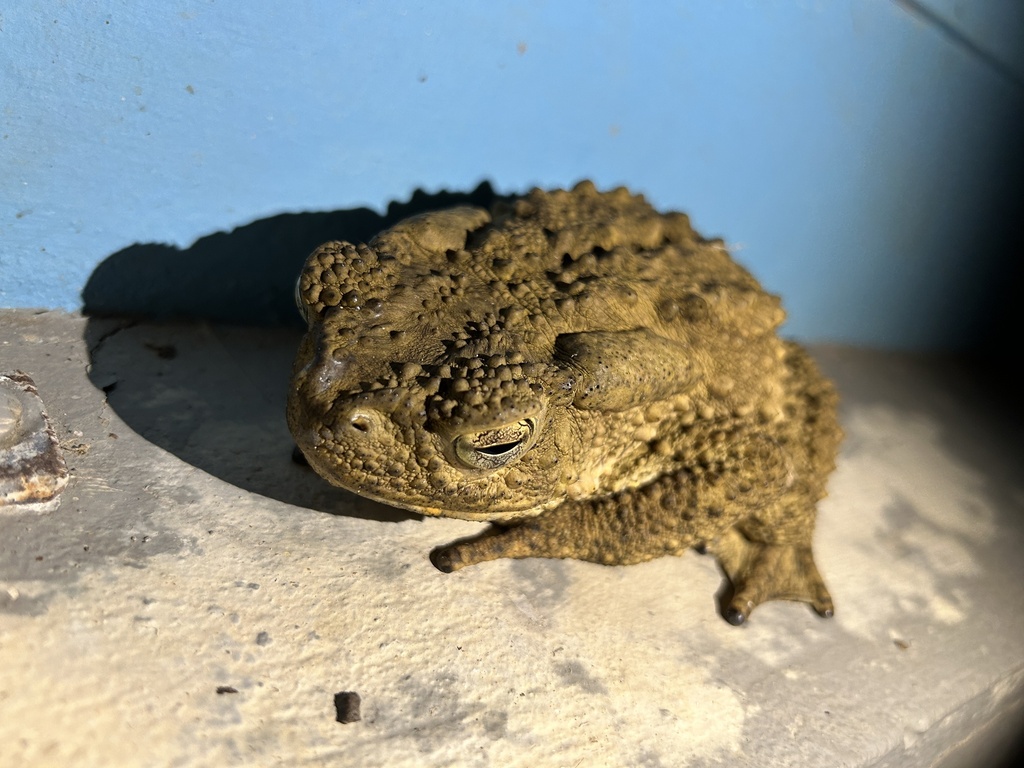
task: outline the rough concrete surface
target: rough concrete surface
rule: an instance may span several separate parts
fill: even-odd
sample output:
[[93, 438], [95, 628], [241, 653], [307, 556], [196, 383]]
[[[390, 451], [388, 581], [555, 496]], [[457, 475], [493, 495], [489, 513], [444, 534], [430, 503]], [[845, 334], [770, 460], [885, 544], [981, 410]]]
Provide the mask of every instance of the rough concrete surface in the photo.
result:
[[848, 436], [820, 512], [815, 552], [837, 604], [836, 618], [823, 621], [799, 603], [762, 605], [743, 629], [727, 625], [716, 611], [724, 580], [711, 559], [695, 554], [616, 569], [572, 561], [499, 561], [441, 575], [426, 559], [430, 548], [480, 529], [476, 523], [418, 517], [345, 494], [293, 463], [282, 409], [296, 333], [190, 325], [150, 325], [17, 310], [0, 312], [0, 372], [21, 369], [34, 377], [72, 474], [58, 510], [42, 515], [0, 506], [0, 766], [325, 765], [452, 766], [954, 766], [982, 764], [1014, 733], [1024, 706], [1024, 480], [1018, 432], [991, 404], [985, 389], [956, 366], [904, 356], [831, 347], [813, 350], [844, 396], [842, 416]]

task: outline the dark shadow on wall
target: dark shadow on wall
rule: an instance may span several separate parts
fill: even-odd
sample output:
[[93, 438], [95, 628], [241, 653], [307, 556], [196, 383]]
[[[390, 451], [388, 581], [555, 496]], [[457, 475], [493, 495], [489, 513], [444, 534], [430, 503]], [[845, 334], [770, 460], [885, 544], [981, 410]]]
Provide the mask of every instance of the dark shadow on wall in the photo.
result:
[[364, 499], [332, 486], [290, 458], [293, 444], [284, 416], [291, 366], [303, 330], [293, 300], [295, 281], [304, 260], [315, 247], [328, 240], [366, 241], [379, 231], [407, 216], [462, 204], [489, 206], [498, 198], [486, 181], [470, 192], [415, 193], [408, 202], [391, 204], [383, 216], [366, 209], [272, 216], [234, 230], [204, 237], [185, 250], [158, 244], [137, 244], [111, 255], [93, 272], [84, 291], [91, 382], [106, 393], [108, 406], [135, 432], [187, 463], [238, 488], [304, 508], [389, 522], [412, 519], [419, 516]]
[[136, 243], [109, 256], [93, 271], [83, 291], [84, 313], [91, 316], [126, 316], [165, 319], [199, 319], [241, 325], [272, 326], [289, 325], [300, 326], [293, 295], [295, 281], [305, 259], [314, 248], [332, 238], [364, 243], [383, 229], [410, 215], [468, 203], [488, 208], [498, 197], [486, 181], [470, 192], [441, 192], [430, 195], [418, 189], [407, 202], [391, 202], [384, 216], [366, 208], [314, 213], [283, 214], [261, 219], [228, 232], [218, 232], [202, 238], [186, 249], [158, 243]]

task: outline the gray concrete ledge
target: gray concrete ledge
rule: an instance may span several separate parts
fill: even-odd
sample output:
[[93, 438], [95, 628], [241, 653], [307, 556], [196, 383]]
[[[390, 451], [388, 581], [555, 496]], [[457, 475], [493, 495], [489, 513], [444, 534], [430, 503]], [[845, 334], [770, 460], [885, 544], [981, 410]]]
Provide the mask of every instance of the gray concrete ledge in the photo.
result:
[[[816, 348], [814, 353], [841, 388], [847, 440], [819, 518], [816, 558], [836, 600], [836, 618], [822, 621], [804, 605], [775, 603], [760, 607], [747, 627], [731, 628], [717, 614], [716, 597], [724, 582], [713, 561], [695, 554], [620, 569], [566, 561], [505, 561], [442, 575], [426, 559], [432, 546], [477, 531], [475, 523], [420, 518], [340, 492], [292, 462], [282, 406], [296, 335], [290, 331], [129, 324], [56, 313], [1, 311], [0, 371], [22, 369], [35, 377], [72, 474], [59, 509], [45, 515], [0, 509], [0, 765], [35, 766], [755, 766], [986, 766], [1024, 718], [1024, 478], [1018, 426], [993, 404], [987, 389], [956, 366], [932, 360], [838, 348]], [[361, 720], [339, 724], [334, 695], [358, 692]]]

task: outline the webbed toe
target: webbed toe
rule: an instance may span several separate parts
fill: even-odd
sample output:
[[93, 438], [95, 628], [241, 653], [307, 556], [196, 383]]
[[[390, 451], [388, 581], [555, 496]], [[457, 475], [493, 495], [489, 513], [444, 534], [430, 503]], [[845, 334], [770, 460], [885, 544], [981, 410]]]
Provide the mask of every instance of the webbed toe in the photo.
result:
[[733, 527], [716, 540], [709, 549], [716, 556], [733, 587], [732, 597], [723, 608], [723, 617], [735, 627], [744, 624], [757, 605], [772, 600], [788, 600], [806, 602], [822, 617], [829, 618], [834, 615], [834, 605], [830, 594], [817, 568], [809, 544], [774, 544], [752, 541]]

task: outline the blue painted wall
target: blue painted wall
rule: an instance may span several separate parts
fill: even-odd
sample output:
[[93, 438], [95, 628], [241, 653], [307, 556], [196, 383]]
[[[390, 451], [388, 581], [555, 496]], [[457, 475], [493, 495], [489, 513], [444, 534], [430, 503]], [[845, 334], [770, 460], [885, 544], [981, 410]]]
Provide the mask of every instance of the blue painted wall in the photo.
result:
[[[162, 243], [188, 250], [198, 239], [285, 213], [334, 211], [407, 200], [414, 189], [469, 191], [486, 178], [500, 194], [594, 178], [599, 186], [629, 185], [660, 207], [687, 210], [704, 234], [719, 234], [790, 310], [790, 336], [910, 349], [965, 344], [1005, 270], [1021, 201], [1019, 141], [1024, 134], [1024, 4], [1011, 0], [804, 0], [678, 0], [674, 2], [340, 2], [211, 1], [125, 2], [26, 0], [3, 9], [0, 23], [0, 306], [78, 308], [89, 280], [107, 305], [133, 307], [131, 259], [146, 255], [135, 244]], [[185, 282], [158, 279], [164, 294], [144, 298], [171, 312]], [[246, 286], [213, 267], [200, 274], [195, 251], [180, 263], [205, 279]], [[220, 240], [207, 238], [201, 259], [216, 261]], [[305, 254], [281, 253], [289, 276]], [[264, 306], [237, 296], [231, 312]], [[125, 279], [97, 280], [126, 264]]]

